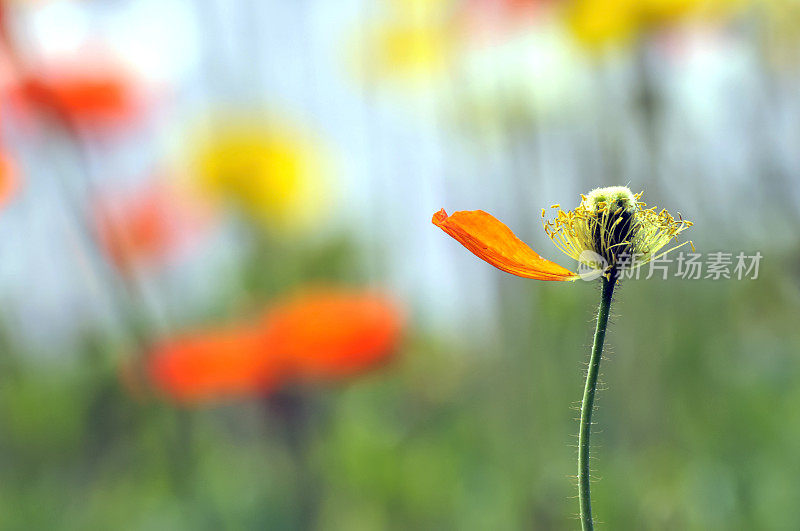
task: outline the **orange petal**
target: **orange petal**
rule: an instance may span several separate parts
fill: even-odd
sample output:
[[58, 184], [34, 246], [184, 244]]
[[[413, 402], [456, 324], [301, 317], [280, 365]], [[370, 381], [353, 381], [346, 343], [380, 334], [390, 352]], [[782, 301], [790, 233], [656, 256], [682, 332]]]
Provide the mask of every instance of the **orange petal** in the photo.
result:
[[285, 361], [293, 375], [301, 380], [333, 380], [352, 375], [372, 367], [388, 358], [393, 352], [398, 342], [402, 326], [402, 318], [397, 307], [385, 297], [376, 293], [331, 289], [304, 293], [275, 306], [265, 317], [267, 349]]
[[443, 208], [433, 216], [432, 222], [458, 241], [475, 255], [490, 264], [504, 271], [517, 276], [541, 280], [564, 281], [578, 279], [578, 275], [551, 261], [544, 259], [518, 238], [513, 233], [507, 226], [489, 214], [481, 210], [471, 211], [458, 211], [449, 217]]
[[217, 401], [221, 399], [263, 395], [275, 389], [280, 382], [283, 375], [282, 363], [273, 357], [264, 349], [263, 327], [242, 326], [234, 328], [202, 332], [172, 339], [156, 346], [148, 359], [147, 374], [152, 385], [176, 402], [183, 404], [197, 404]]

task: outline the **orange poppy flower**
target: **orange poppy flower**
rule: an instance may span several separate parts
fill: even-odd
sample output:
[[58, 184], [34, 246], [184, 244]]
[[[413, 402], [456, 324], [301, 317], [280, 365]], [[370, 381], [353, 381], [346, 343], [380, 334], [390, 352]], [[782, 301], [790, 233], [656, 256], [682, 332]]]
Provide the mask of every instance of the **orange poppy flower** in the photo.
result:
[[105, 197], [98, 202], [95, 221], [101, 246], [111, 261], [123, 272], [129, 272], [134, 266], [149, 264], [165, 258], [173, 251], [184, 245], [199, 229], [203, 224], [202, 215], [194, 208], [172, 191], [163, 186], [154, 185], [148, 187], [132, 196], [115, 198]]
[[[383, 296], [369, 292], [327, 289], [308, 292], [279, 302], [272, 307], [259, 322], [221, 330], [201, 332], [166, 341], [152, 350], [146, 363], [145, 375], [155, 388], [177, 403], [186, 404], [201, 404], [227, 398], [263, 396], [285, 385], [315, 381], [331, 381], [361, 373], [387, 359], [397, 345], [402, 327], [402, 319], [396, 306]], [[139, 386], [129, 385], [132, 390]]]
[[489, 214], [481, 210], [456, 212], [449, 217], [443, 208], [433, 216], [432, 222], [458, 241], [475, 255], [490, 264], [504, 271], [517, 276], [541, 280], [565, 281], [578, 279], [578, 275], [551, 261], [544, 259], [518, 238], [514, 234], [508, 227]]
[[176, 338], [156, 347], [151, 354], [147, 367], [147, 375], [152, 384], [174, 401], [185, 404], [196, 404], [221, 399], [267, 394], [278, 386], [283, 376], [281, 364], [272, 356], [267, 355], [262, 326], [242, 326], [235, 328], [207, 332]]
[[30, 106], [50, 112], [54, 112], [84, 126], [116, 126], [130, 121], [138, 115], [139, 103], [130, 82], [123, 76], [101, 71], [93, 72], [68, 72], [46, 75], [42, 74], [30, 76], [21, 82], [14, 93], [18, 104]]
[[333, 380], [359, 373], [387, 359], [392, 353], [399, 340], [403, 319], [395, 305], [385, 297], [379, 294], [330, 289], [302, 294], [275, 306], [265, 317], [265, 337], [269, 350], [286, 361], [294, 377], [300, 380]]
[[681, 215], [676, 219], [665, 210], [657, 211], [655, 207], [646, 208], [646, 203], [639, 201], [643, 193], [633, 194], [628, 187], [613, 186], [591, 190], [587, 195], [581, 195], [581, 203], [572, 211], [562, 211], [559, 204], [551, 207], [558, 210], [554, 220], [545, 221], [546, 210], [542, 209], [543, 226], [546, 233], [559, 250], [592, 270], [579, 275], [541, 257], [513, 234], [512, 230], [484, 211], [457, 212], [450, 216], [443, 210], [434, 214], [432, 221], [477, 256], [497, 268], [517, 276], [542, 280], [572, 281], [579, 278], [590, 279], [627, 267], [640, 267], [683, 245], [694, 245], [689, 241], [658, 254], [663, 247], [677, 238], [680, 233], [692, 226], [692, 222], [683, 219]]

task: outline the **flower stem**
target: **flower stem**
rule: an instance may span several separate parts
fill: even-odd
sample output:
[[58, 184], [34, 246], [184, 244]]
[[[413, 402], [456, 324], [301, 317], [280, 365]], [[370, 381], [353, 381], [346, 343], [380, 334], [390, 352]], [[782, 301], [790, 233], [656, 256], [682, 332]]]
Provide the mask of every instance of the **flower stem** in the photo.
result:
[[602, 297], [598, 312], [596, 328], [581, 408], [579, 439], [579, 488], [580, 516], [583, 531], [593, 531], [593, 522], [591, 509], [589, 460], [591, 421], [602, 353], [612, 298], [617, 278], [616, 272], [612, 270], [608, 276], [604, 276], [602, 282]]

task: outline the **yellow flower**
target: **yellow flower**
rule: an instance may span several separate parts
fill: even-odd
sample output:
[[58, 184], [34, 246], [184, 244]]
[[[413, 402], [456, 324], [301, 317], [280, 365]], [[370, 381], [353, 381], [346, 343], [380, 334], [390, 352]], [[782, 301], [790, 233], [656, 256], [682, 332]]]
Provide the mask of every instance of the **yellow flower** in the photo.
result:
[[739, 7], [745, 4], [748, 0], [570, 0], [565, 8], [568, 25], [576, 38], [590, 48], [602, 48], [607, 45], [623, 43], [638, 37], [644, 33], [665, 27], [695, 17], [718, 18], [726, 14], [733, 13]]
[[377, 29], [374, 34], [374, 46], [370, 60], [376, 73], [381, 76], [406, 76], [423, 75], [439, 71], [446, 66], [449, 54], [447, 38], [443, 29], [437, 26], [421, 26], [402, 24], [388, 24]]
[[397, 0], [390, 2], [389, 9], [384, 17], [370, 25], [361, 40], [354, 44], [352, 61], [361, 76], [365, 78], [416, 84], [429, 82], [431, 78], [446, 72], [453, 58], [453, 48], [456, 40], [449, 3], [444, 0]]
[[606, 44], [627, 41], [635, 35], [638, 28], [637, 11], [637, 0], [574, 0], [567, 7], [567, 18], [569, 27], [577, 39], [589, 47], [600, 47]]
[[327, 188], [325, 184], [326, 169], [318, 145], [309, 135], [284, 121], [269, 119], [262, 120], [229, 117], [215, 122], [210, 135], [198, 142], [193, 161], [192, 172], [202, 193], [214, 200], [234, 206], [267, 228], [279, 230], [293, 230], [309, 227], [324, 211]]

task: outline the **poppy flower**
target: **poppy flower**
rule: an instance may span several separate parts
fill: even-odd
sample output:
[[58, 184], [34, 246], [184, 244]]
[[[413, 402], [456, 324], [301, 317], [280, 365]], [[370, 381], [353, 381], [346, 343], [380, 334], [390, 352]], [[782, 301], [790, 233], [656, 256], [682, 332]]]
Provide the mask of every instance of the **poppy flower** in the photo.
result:
[[[657, 212], [640, 201], [641, 194], [634, 195], [627, 187], [608, 187], [593, 190], [585, 196], [575, 210], [564, 212], [558, 204], [550, 207], [557, 210], [556, 218], [542, 222], [546, 233], [559, 249], [582, 264], [592, 266], [594, 279], [602, 275], [601, 298], [581, 406], [578, 446], [578, 474], [581, 527], [585, 530], [593, 528], [589, 473], [590, 435], [600, 365], [614, 291], [624, 269], [637, 267], [657, 258], [656, 253], [692, 224], [680, 217], [676, 220], [664, 210]], [[443, 210], [433, 215], [433, 222], [480, 258], [502, 270], [518, 276], [543, 280], [573, 280], [583, 277], [541, 257], [519, 239], [501, 222], [483, 211], [457, 212], [449, 216]], [[634, 256], [638, 263], [628, 262]], [[547, 210], [542, 209], [543, 219]]]
[[140, 98], [136, 93], [130, 80], [123, 75], [111, 71], [97, 69], [89, 71], [69, 70], [28, 75], [12, 90], [11, 99], [22, 109], [32, 109], [55, 113], [77, 125], [95, 128], [113, 128], [130, 122], [138, 116], [141, 106]]
[[579, 41], [592, 48], [601, 48], [609, 44], [627, 42], [646, 32], [667, 27], [690, 17], [704, 16], [717, 17], [733, 10], [744, 2], [736, 0], [571, 0], [565, 4], [568, 24], [573, 34]]
[[411, 22], [395, 22], [377, 27], [372, 37], [373, 46], [369, 48], [371, 54], [367, 60], [371, 69], [381, 77], [424, 79], [432, 74], [445, 71], [448, 66], [451, 54], [452, 38], [446, 26], [433, 23], [422, 25]]
[[157, 346], [150, 355], [147, 371], [151, 383], [173, 400], [180, 403], [202, 403], [225, 397], [231, 398], [267, 394], [281, 383], [283, 375], [282, 365], [276, 357], [268, 356], [261, 326], [246, 325], [227, 329], [202, 332], [172, 339]]
[[116, 197], [106, 196], [99, 199], [95, 209], [95, 222], [101, 247], [114, 265], [121, 271], [126, 273], [136, 266], [153, 264], [168, 257], [174, 252], [184, 247], [200, 229], [204, 223], [203, 217], [198, 208], [167, 187], [159, 185], [150, 185], [132, 195]]
[[321, 381], [338, 379], [359, 373], [385, 360], [392, 352], [399, 339], [402, 326], [402, 316], [386, 297], [376, 294], [331, 290], [305, 293], [276, 306], [265, 316], [265, 337], [270, 349], [279, 357], [286, 360], [294, 377], [303, 380]]
[[[622, 265], [625, 260], [635, 257], [638, 267], [656, 258], [656, 253], [693, 223], [680, 218], [676, 220], [665, 209], [657, 213], [655, 207], [645, 208], [646, 204], [640, 201], [641, 194], [634, 195], [627, 187], [597, 188], [584, 197], [575, 211], [562, 211], [557, 204], [551, 208], [559, 209], [554, 220], [544, 222], [545, 232], [560, 250], [583, 265], [605, 272]], [[497, 268], [517, 276], [541, 280], [570, 281], [582, 277], [559, 265], [543, 258], [513, 234], [509, 228], [488, 213], [481, 211], [457, 212], [449, 216], [442, 210], [433, 215], [433, 223], [458, 241], [474, 254]]]
[[387, 88], [394, 86], [402, 88], [404, 92], [409, 90], [426, 92], [445, 79], [457, 57], [458, 37], [452, 2], [445, 0], [394, 0], [388, 3], [387, 8], [381, 18], [370, 22], [365, 31], [355, 32], [362, 37], [353, 40], [348, 56], [354, 71], [365, 82], [372, 84], [377, 81]]
[[258, 120], [233, 116], [216, 119], [209, 135], [194, 142], [194, 151], [190, 173], [196, 177], [199, 190], [205, 196], [219, 203], [226, 203], [240, 210], [263, 227], [275, 231], [294, 231], [313, 226], [325, 210], [326, 196], [326, 171], [321, 148], [310, 135], [284, 120], [273, 118]]
[[148, 355], [145, 372], [152, 385], [178, 404], [206, 403], [228, 398], [264, 396], [284, 386], [299, 383], [328, 382], [356, 375], [385, 361], [393, 352], [398, 343], [402, 327], [402, 320], [398, 308], [384, 296], [375, 293], [340, 289], [328, 289], [307, 292], [276, 303], [256, 322], [219, 330], [202, 331], [168, 340], [157, 345]]

